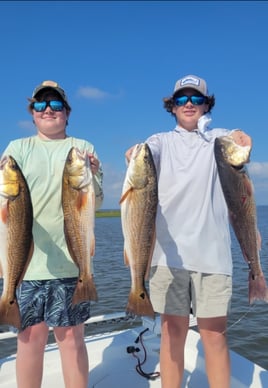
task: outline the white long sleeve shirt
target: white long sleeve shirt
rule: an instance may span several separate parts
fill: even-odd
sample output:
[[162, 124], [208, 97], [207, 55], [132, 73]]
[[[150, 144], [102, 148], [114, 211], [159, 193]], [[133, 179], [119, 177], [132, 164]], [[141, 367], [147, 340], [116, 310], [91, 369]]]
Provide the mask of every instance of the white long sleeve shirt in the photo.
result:
[[146, 140], [153, 154], [158, 176], [159, 201], [156, 222], [156, 243], [152, 260], [152, 266], [157, 265], [185, 269], [205, 273], [232, 274], [232, 267], [231, 244], [228, 213], [219, 178], [214, 153], [214, 141], [216, 137], [229, 134], [230, 130], [220, 128], [208, 130], [206, 116], [202, 116], [197, 129], [190, 132], [178, 126], [173, 131], [155, 134]]

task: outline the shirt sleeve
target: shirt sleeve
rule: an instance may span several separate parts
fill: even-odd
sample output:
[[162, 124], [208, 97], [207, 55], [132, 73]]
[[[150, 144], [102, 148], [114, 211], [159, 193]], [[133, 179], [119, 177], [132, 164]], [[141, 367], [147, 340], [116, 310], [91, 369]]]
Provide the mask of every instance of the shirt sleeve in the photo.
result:
[[18, 165], [22, 168], [22, 164], [23, 162], [21, 144], [19, 141], [11, 141], [7, 146], [3, 153], [1, 157], [2, 158], [5, 156], [12, 156], [16, 161]]

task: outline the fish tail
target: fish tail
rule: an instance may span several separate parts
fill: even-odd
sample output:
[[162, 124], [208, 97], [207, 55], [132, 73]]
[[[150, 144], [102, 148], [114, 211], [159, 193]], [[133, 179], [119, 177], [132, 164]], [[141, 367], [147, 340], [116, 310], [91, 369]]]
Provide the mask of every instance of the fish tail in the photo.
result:
[[129, 295], [128, 302], [126, 309], [127, 312], [140, 316], [148, 316], [154, 319], [155, 315], [155, 314], [148, 294], [145, 288], [144, 288], [140, 290], [131, 290]]
[[0, 324], [3, 324], [10, 325], [17, 328], [19, 331], [21, 328], [21, 318], [19, 308], [16, 300], [10, 302], [2, 298], [1, 300], [0, 298]]
[[97, 291], [94, 283], [93, 278], [90, 274], [87, 278], [83, 278], [79, 277], [74, 292], [72, 300], [72, 305], [78, 304], [85, 301], [96, 301], [98, 300]]
[[257, 275], [258, 276], [253, 276], [252, 272], [250, 270], [249, 277], [249, 303], [252, 304], [255, 300], [259, 300], [264, 301], [268, 303], [268, 290], [265, 278], [263, 274]]

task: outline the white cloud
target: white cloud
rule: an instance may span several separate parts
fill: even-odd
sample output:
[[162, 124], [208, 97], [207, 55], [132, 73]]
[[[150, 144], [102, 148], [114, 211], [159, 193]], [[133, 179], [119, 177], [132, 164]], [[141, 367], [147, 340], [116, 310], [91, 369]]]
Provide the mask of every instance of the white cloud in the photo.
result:
[[35, 127], [32, 121], [28, 120], [22, 120], [18, 122], [18, 126], [23, 129], [29, 131], [33, 132], [34, 130], [35, 132]]
[[100, 89], [93, 87], [88, 86], [86, 87], [80, 87], [78, 90], [77, 95], [88, 99], [96, 99], [98, 100], [106, 98], [110, 96], [110, 94]]
[[104, 179], [103, 181], [104, 197], [104, 201], [102, 207], [104, 209], [119, 209], [120, 207], [119, 203], [121, 196], [122, 188], [125, 175], [125, 171], [116, 171], [111, 165], [107, 164], [103, 164], [102, 168], [103, 168]]
[[268, 162], [251, 162], [248, 166], [248, 170], [254, 186], [254, 190], [256, 202], [257, 205], [268, 205]]
[[267, 178], [268, 180], [268, 162], [252, 162], [248, 165], [248, 169], [251, 176], [253, 177], [253, 176], [257, 178]]
[[103, 100], [109, 98], [119, 98], [124, 94], [123, 91], [119, 91], [118, 93], [114, 94], [105, 91], [95, 87], [87, 86], [82, 86], [84, 87], [80, 87], [77, 92], [77, 96], [80, 97], [93, 100]]

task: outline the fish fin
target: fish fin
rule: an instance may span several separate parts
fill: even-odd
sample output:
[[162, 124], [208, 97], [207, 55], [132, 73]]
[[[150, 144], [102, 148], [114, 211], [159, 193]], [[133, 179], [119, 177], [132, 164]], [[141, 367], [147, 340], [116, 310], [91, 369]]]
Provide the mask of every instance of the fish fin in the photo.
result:
[[260, 275], [254, 276], [251, 270], [249, 273], [249, 302], [251, 305], [254, 301], [258, 300], [263, 301], [268, 303], [268, 290], [265, 278], [262, 272]]
[[[91, 204], [92, 202], [92, 207], [94, 210], [94, 218], [95, 216], [96, 202], [96, 197], [95, 190], [93, 190], [92, 193]], [[95, 219], [94, 220], [95, 222]]]
[[95, 235], [92, 239], [90, 249], [90, 255], [92, 258], [95, 254]]
[[83, 277], [79, 276], [73, 296], [72, 301], [72, 305], [75, 305], [85, 301], [97, 301], [98, 299], [96, 287], [94, 281], [92, 274], [89, 274], [85, 277]]
[[247, 175], [244, 175], [244, 181], [245, 179], [244, 185], [246, 192], [249, 197], [252, 197], [254, 195], [254, 191], [253, 186], [251, 181]]
[[122, 204], [129, 194], [133, 191], [133, 187], [130, 187], [129, 189], [125, 191], [125, 192], [122, 196], [119, 202], [119, 204]]
[[150, 272], [152, 259], [154, 249], [155, 245], [156, 237], [156, 230], [155, 225], [154, 225], [152, 241], [150, 252], [149, 258], [148, 261], [146, 270], [144, 279], [147, 280], [149, 279]]
[[79, 190], [79, 192], [77, 196], [77, 201], [76, 205], [78, 210], [80, 211], [87, 205], [88, 201], [88, 193], [87, 191]]
[[9, 210], [8, 209], [8, 200], [3, 200], [2, 205], [1, 203], [1, 208], [0, 215], [1, 219], [4, 224], [7, 224], [8, 214]]
[[10, 325], [16, 327], [19, 331], [21, 328], [21, 318], [19, 308], [16, 299], [12, 300], [14, 301], [9, 301], [5, 299], [1, 298], [0, 301], [0, 325], [7, 324], [5, 325]]
[[129, 267], [130, 266], [129, 262], [130, 264], [129, 259], [126, 251], [124, 248], [124, 261], [125, 265]]
[[257, 230], [257, 245], [259, 252], [261, 249], [262, 240], [261, 235], [259, 230]]
[[131, 290], [129, 295], [128, 302], [126, 307], [126, 311], [129, 313], [140, 316], [148, 316], [154, 319], [155, 315], [151, 301], [145, 287], [143, 289], [137, 290]]
[[[91, 243], [90, 250], [90, 254], [92, 258], [95, 254], [95, 247], [96, 245], [94, 231], [93, 233], [93, 237]], [[92, 219], [93, 225], [95, 221], [94, 216], [95, 218], [95, 195], [94, 191], [92, 191], [91, 196], [91, 201], [92, 207], [94, 210], [94, 215]]]

